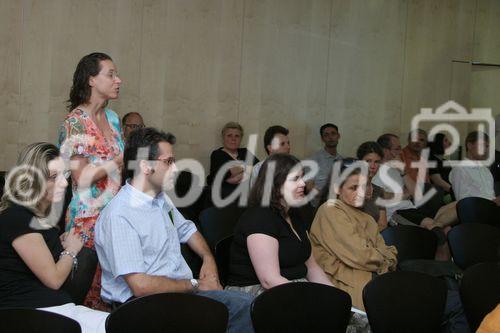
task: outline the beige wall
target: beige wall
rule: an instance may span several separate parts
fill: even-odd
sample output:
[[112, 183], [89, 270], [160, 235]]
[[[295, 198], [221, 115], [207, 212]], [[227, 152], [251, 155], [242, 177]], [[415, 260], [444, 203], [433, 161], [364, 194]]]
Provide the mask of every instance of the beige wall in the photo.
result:
[[[0, 0], [0, 171], [11, 167], [20, 148], [29, 142], [45, 140], [56, 142], [59, 125], [66, 113], [64, 102], [68, 95], [74, 68], [81, 56], [94, 51], [104, 51], [113, 57], [124, 82], [120, 97], [111, 107], [121, 115], [131, 111], [141, 111], [147, 123], [173, 132], [178, 138], [177, 154], [179, 158], [192, 157], [207, 165], [210, 151], [220, 144], [219, 129], [228, 120], [240, 121], [248, 133], [262, 134], [269, 125], [281, 124], [290, 128], [293, 154], [304, 157], [320, 147], [318, 127], [326, 121], [340, 125], [341, 135], [340, 153], [351, 156], [361, 142], [374, 139], [383, 132], [405, 133], [409, 129], [411, 117], [422, 107], [435, 107], [452, 98], [467, 106], [495, 106], [494, 113], [499, 114], [500, 69], [476, 67], [456, 61], [500, 62], [500, 2], [495, 0], [164, 0]], [[263, 158], [262, 137], [258, 138], [258, 155]]]

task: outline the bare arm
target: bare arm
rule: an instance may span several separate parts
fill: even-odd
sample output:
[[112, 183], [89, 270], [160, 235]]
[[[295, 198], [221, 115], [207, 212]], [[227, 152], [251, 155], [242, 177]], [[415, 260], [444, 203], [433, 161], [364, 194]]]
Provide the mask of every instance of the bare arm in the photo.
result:
[[311, 253], [311, 255], [305, 264], [306, 264], [308, 270], [307, 277], [308, 281], [333, 286], [333, 285], [327, 276], [321, 268], [317, 263], [313, 255]]
[[253, 234], [247, 237], [247, 245], [251, 261], [261, 285], [266, 289], [289, 282], [289, 280], [280, 275], [280, 270], [278, 253], [279, 247], [278, 241], [272, 237], [264, 234], [260, 234]]
[[123, 161], [121, 157], [117, 157], [114, 159], [106, 162], [99, 166], [95, 166], [89, 163], [88, 159], [82, 156], [73, 156], [71, 159], [72, 166], [71, 171], [73, 180], [77, 183], [79, 187], [84, 188], [88, 188], [92, 184], [105, 177], [112, 172], [118, 168], [123, 168]]
[[200, 279], [209, 278], [213, 278], [217, 280], [217, 284], [213, 286], [212, 290], [221, 290], [222, 287], [218, 281], [218, 273], [216, 264], [213, 256], [208, 245], [205, 240], [197, 230], [189, 239], [187, 243], [192, 250], [199, 256], [202, 258], [203, 262], [202, 266], [200, 270]]
[[380, 209], [379, 212], [379, 218], [377, 222], [379, 232], [382, 231], [388, 227], [387, 214], [385, 209]]
[[[42, 235], [38, 233], [28, 233], [16, 238], [11, 244], [23, 261], [41, 282], [47, 287], [55, 290], [59, 289], [66, 279], [71, 271], [73, 260], [70, 256], [66, 255], [62, 256], [56, 263]], [[81, 249], [83, 242], [78, 234], [77, 236], [72, 229], [64, 247], [68, 251], [76, 255]]]
[[132, 292], [134, 296], [138, 297], [165, 292], [191, 292], [193, 288], [189, 280], [175, 280], [162, 276], [155, 276], [142, 273], [132, 273], [124, 275], [125, 280]]
[[442, 179], [441, 175], [436, 173], [429, 176], [433, 184], [434, 184], [442, 188], [447, 192], [449, 193], [451, 190], [451, 186], [449, 183]]

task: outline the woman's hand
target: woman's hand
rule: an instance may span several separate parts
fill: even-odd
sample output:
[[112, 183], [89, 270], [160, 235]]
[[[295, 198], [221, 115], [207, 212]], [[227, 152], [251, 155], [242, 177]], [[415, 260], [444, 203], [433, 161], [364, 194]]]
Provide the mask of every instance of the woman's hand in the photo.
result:
[[82, 238], [79, 233], [77, 233], [73, 227], [69, 231], [62, 235], [65, 235], [64, 239], [62, 240], [62, 244], [64, 249], [71, 252], [75, 254], [75, 255], [79, 253], [82, 248], [84, 243]]

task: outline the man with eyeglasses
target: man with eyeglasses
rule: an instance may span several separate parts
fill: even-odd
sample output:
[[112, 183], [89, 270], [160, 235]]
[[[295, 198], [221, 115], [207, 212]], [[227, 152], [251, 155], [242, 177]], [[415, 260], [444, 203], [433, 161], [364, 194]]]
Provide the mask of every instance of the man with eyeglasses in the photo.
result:
[[[206, 242], [194, 223], [184, 218], [164, 191], [174, 189], [174, 176], [177, 171], [173, 148], [175, 137], [171, 134], [162, 132], [152, 128], [134, 130], [130, 135], [124, 154], [124, 165], [128, 167], [125, 173], [127, 180], [124, 186], [102, 211], [96, 224], [95, 235], [95, 244], [102, 271], [102, 281], [101, 298], [115, 307], [134, 298], [158, 293], [173, 292], [194, 293], [198, 295], [214, 299], [227, 306], [229, 313], [228, 332], [253, 332], [250, 314], [251, 297], [247, 294], [233, 291], [223, 291], [219, 281], [215, 260]], [[180, 243], [186, 243], [203, 261], [198, 280], [193, 278], [193, 274], [181, 253]]]
[[135, 112], [128, 112], [122, 119], [122, 124], [124, 135], [127, 141], [129, 137], [131, 132], [137, 129], [141, 129], [145, 127], [144, 122], [142, 117], [139, 113]]

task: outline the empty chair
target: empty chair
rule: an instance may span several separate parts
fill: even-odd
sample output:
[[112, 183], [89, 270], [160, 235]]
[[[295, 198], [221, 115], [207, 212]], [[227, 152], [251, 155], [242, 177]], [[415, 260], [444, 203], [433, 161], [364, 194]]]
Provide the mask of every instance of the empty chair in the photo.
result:
[[225, 238], [218, 242], [215, 247], [215, 258], [217, 265], [219, 276], [220, 283], [224, 286], [226, 285], [229, 273], [230, 255], [230, 251], [234, 236], [230, 236]]
[[466, 316], [471, 330], [475, 332], [486, 315], [493, 310], [500, 301], [500, 263], [481, 263], [468, 268], [464, 273], [460, 288], [460, 293]]
[[456, 207], [458, 218], [460, 223], [480, 223], [494, 225], [500, 227], [500, 219], [499, 217], [500, 209], [493, 201], [486, 199], [478, 197], [470, 197], [459, 200]]
[[1, 309], [0, 313], [1, 331], [5, 333], [15, 333], [19, 332], [28, 333], [77, 333], [81, 332], [81, 328], [78, 322], [72, 319], [62, 315], [46, 311], [31, 309], [19, 309]]
[[106, 324], [106, 333], [147, 332], [152, 333], [159, 332], [193, 333], [206, 332], [225, 332], [227, 327], [228, 319], [228, 311], [225, 305], [221, 303], [211, 299], [193, 294], [179, 293], [162, 293], [138, 298], [124, 304], [111, 313], [107, 319]]
[[214, 249], [216, 243], [222, 239], [233, 234], [234, 233], [234, 229], [244, 209], [235, 205], [231, 205], [223, 208], [211, 207], [203, 210], [200, 215], [200, 231], [203, 235], [211, 249]]
[[398, 251], [397, 257], [399, 263], [405, 260], [420, 259], [427, 259], [434, 260], [437, 243], [437, 239], [433, 232], [426, 229], [412, 226], [400, 225], [392, 227], [386, 229], [381, 233], [384, 240], [387, 245], [394, 245]]
[[460, 224], [452, 228], [448, 233], [448, 241], [454, 261], [460, 268], [465, 269], [475, 264], [483, 262], [496, 262], [500, 261], [500, 228], [494, 227], [489, 225], [477, 223], [469, 223], [465, 224]]
[[252, 321], [256, 333], [269, 332], [328, 332], [332, 333], [339, 332], [345, 333], [350, 317], [351, 299], [347, 293], [339, 289], [320, 284], [305, 282], [283, 284], [265, 291], [256, 298], [252, 305]]
[[422, 333], [440, 332], [441, 321], [445, 307], [447, 292], [446, 282], [440, 279], [426, 274], [414, 272], [397, 271], [384, 274], [377, 277], [366, 285], [363, 291], [363, 300], [367, 313], [370, 325], [374, 333], [392, 333], [409, 332]]

